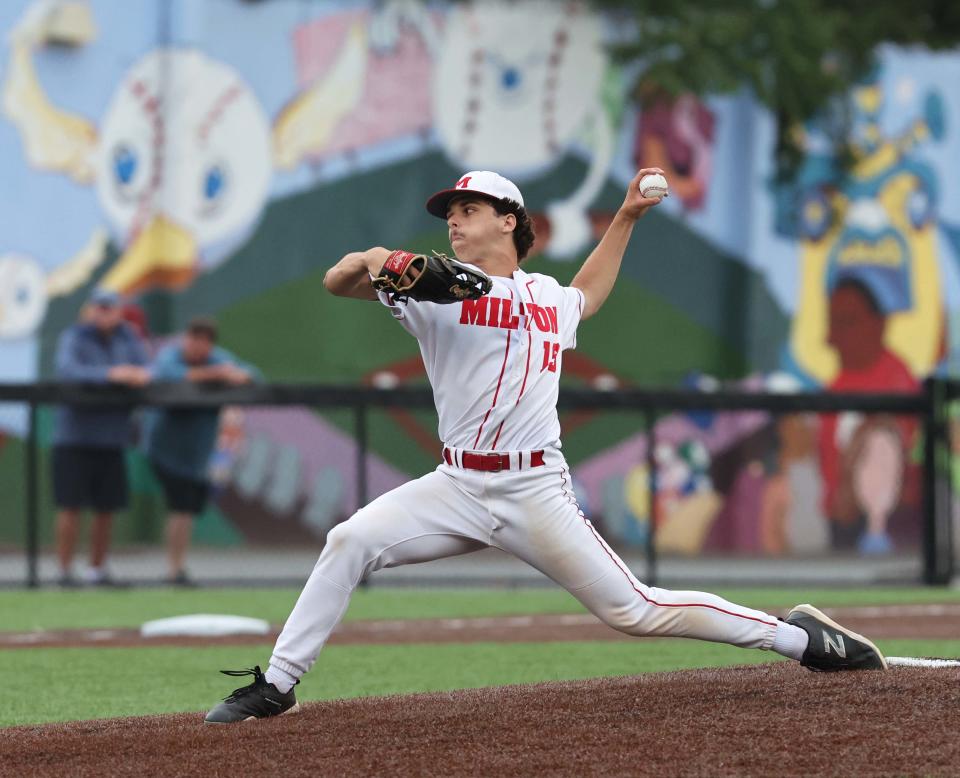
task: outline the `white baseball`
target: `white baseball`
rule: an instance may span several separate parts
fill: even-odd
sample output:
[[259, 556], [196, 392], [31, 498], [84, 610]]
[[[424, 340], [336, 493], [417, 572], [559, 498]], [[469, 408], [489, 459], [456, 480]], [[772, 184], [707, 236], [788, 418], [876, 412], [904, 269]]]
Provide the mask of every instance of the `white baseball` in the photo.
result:
[[638, 183], [638, 188], [643, 197], [648, 198], [660, 198], [668, 196], [669, 192], [667, 180], [663, 175], [654, 173], [643, 176]]

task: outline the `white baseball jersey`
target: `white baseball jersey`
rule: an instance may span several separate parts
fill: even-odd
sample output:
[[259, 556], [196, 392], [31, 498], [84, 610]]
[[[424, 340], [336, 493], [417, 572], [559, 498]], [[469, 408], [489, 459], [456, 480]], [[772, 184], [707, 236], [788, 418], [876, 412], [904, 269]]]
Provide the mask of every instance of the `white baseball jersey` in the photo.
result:
[[560, 426], [556, 409], [563, 350], [575, 347], [577, 330], [584, 306], [583, 292], [573, 287], [562, 287], [553, 277], [517, 269], [511, 278], [495, 276], [491, 292], [480, 299], [451, 304], [411, 301], [396, 302], [381, 292], [380, 299], [408, 331], [418, 339], [439, 417], [439, 436], [445, 445], [460, 449], [486, 451], [520, 451], [560, 446]]

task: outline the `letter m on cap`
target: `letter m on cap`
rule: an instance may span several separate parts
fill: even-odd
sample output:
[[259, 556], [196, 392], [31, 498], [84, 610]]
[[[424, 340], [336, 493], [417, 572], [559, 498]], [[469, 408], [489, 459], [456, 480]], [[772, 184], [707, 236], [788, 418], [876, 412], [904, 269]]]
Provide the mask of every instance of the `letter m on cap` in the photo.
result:
[[823, 629], [824, 651], [828, 655], [832, 650], [842, 658], [846, 658], [846, 651], [843, 636], [838, 633], [834, 636]]
[[468, 187], [472, 176], [463, 176], [457, 183], [454, 188], [463, 189]]

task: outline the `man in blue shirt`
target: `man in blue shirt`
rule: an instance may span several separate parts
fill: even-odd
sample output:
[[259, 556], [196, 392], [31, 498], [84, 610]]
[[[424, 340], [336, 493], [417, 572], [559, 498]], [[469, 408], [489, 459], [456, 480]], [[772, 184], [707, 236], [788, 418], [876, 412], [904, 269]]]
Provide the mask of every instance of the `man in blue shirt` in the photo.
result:
[[[219, 412], [218, 408], [162, 408], [149, 411], [146, 417], [144, 444], [146, 453], [163, 489], [169, 513], [166, 532], [170, 584], [187, 586], [192, 583], [184, 569], [184, 561], [191, 536], [194, 517], [203, 513], [209, 494], [208, 464], [217, 438]], [[190, 322], [181, 338], [158, 353], [151, 370], [153, 380], [170, 382], [187, 381], [202, 383], [209, 382], [239, 385], [250, 382], [257, 374], [255, 369], [241, 362], [228, 351], [216, 346], [217, 324], [210, 318], [196, 318]]]
[[[55, 504], [58, 509], [55, 534], [61, 586], [75, 586], [72, 564], [79, 532], [81, 512], [85, 509], [93, 510], [90, 545], [90, 567], [87, 577], [89, 583], [102, 585], [114, 583], [105, 569], [114, 513], [125, 508], [128, 501], [127, 477], [123, 451], [131, 441], [130, 410], [121, 408], [62, 406], [56, 410], [53, 436], [52, 469]], [[92, 295], [79, 322], [62, 332], [58, 340], [55, 358], [55, 373], [60, 380], [87, 383], [118, 383], [138, 387], [150, 381], [147, 350], [136, 332], [123, 319], [120, 297], [114, 292], [98, 289]]]

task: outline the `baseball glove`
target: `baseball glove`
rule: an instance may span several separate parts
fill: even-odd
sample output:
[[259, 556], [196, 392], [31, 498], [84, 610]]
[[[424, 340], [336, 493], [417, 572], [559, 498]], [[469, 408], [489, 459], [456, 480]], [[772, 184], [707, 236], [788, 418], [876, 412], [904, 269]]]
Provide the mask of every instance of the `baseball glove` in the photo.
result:
[[374, 278], [371, 283], [376, 290], [387, 292], [400, 301], [410, 298], [416, 300], [447, 304], [467, 299], [477, 299], [488, 293], [492, 287], [492, 281], [486, 274], [445, 255], [435, 252], [430, 256], [398, 250], [392, 252], [383, 266], [378, 277]]

